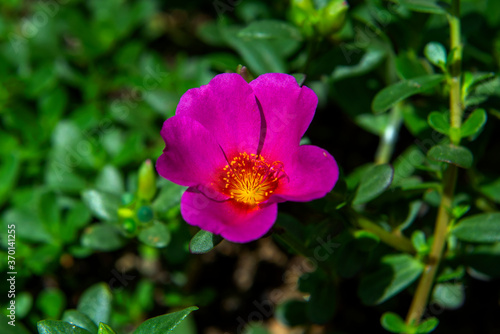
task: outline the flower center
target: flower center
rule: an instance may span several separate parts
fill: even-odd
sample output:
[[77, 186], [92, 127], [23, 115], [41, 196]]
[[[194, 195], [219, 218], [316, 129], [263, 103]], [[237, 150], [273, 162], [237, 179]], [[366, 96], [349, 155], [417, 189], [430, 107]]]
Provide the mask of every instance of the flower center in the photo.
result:
[[229, 196], [237, 202], [253, 207], [267, 200], [279, 185], [279, 180], [286, 176], [284, 171], [282, 162], [276, 161], [270, 164], [261, 155], [243, 153], [239, 153], [239, 155], [233, 158], [231, 162], [223, 168], [222, 180], [223, 186], [223, 193]]

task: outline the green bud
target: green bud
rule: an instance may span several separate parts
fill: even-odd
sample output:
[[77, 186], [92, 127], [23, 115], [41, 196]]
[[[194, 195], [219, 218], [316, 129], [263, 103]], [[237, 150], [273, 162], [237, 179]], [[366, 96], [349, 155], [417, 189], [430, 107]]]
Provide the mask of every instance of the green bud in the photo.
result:
[[137, 211], [137, 217], [140, 222], [145, 223], [149, 222], [153, 219], [154, 213], [153, 215], [153, 210], [148, 206], [141, 206]]
[[140, 199], [151, 200], [154, 196], [156, 192], [156, 176], [152, 165], [150, 160], [148, 158], [141, 166], [139, 170], [138, 192], [138, 196]]
[[332, 0], [323, 8], [319, 10], [319, 21], [317, 25], [317, 29], [320, 34], [326, 36], [330, 35], [339, 31], [343, 27], [345, 20], [347, 11], [349, 7], [348, 4], [345, 0]]
[[128, 218], [123, 221], [122, 226], [127, 236], [132, 236], [136, 234], [138, 229], [136, 221], [132, 218]]
[[289, 15], [291, 21], [300, 28], [303, 34], [307, 37], [312, 37], [315, 33], [314, 27], [318, 20], [317, 13], [312, 0], [291, 0], [291, 7]]
[[298, 26], [306, 37], [311, 37], [317, 34], [323, 36], [328, 36], [338, 31], [343, 27], [345, 20], [347, 11], [349, 7], [347, 2], [344, 0], [336, 0], [322, 1], [315, 7], [313, 0], [292, 0], [289, 16], [290, 20]]

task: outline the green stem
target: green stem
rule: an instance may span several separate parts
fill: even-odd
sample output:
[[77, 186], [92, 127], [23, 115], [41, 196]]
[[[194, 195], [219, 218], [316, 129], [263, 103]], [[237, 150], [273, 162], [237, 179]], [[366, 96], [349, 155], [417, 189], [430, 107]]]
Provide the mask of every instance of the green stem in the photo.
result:
[[403, 116], [402, 115], [402, 103], [400, 102], [391, 109], [389, 118], [389, 122], [382, 135], [380, 139], [379, 145], [376, 152], [375, 159], [375, 164], [384, 164], [389, 162], [393, 153], [395, 145], [397, 141], [399, 130], [401, 126]]
[[460, 10], [460, 0], [453, 0], [452, 3], [451, 15], [449, 16], [451, 51], [453, 54], [452, 61], [450, 65], [450, 77], [449, 81], [450, 89], [450, 119], [451, 127], [456, 128], [460, 128], [461, 126], [463, 112], [462, 107], [460, 93], [461, 95], [461, 69], [462, 55], [461, 32], [460, 18], [459, 14]]
[[398, 250], [409, 253], [415, 253], [415, 250], [410, 240], [403, 236], [392, 233], [384, 229], [378, 225], [372, 222], [365, 218], [358, 216], [358, 224], [361, 228], [374, 234], [378, 236], [382, 242]]
[[[449, 224], [453, 218], [451, 212], [454, 192], [457, 176], [457, 167], [450, 164], [444, 173], [442, 182], [443, 188], [442, 194], [435, 225], [434, 235], [434, 239], [429, 256], [428, 262], [418, 284], [416, 291], [406, 318], [406, 323], [411, 326], [419, 323], [425, 310], [438, 268], [441, 261], [447, 235]], [[452, 0], [452, 9], [449, 17], [451, 48], [454, 53], [450, 70], [451, 77], [448, 82], [450, 86], [450, 121], [451, 127], [460, 129], [462, 118], [461, 90], [460, 85], [462, 52], [462, 48], [460, 40], [460, 0]], [[461, 138], [450, 138], [453, 144], [458, 145]]]
[[450, 211], [452, 203], [457, 171], [456, 165], [449, 165], [443, 176], [443, 193], [436, 220], [434, 235], [434, 239], [428, 259], [428, 262], [424, 270], [419, 282], [406, 319], [407, 325], [417, 324], [420, 320], [424, 312], [439, 264], [441, 260], [447, 234], [448, 230], [448, 225], [452, 218]]

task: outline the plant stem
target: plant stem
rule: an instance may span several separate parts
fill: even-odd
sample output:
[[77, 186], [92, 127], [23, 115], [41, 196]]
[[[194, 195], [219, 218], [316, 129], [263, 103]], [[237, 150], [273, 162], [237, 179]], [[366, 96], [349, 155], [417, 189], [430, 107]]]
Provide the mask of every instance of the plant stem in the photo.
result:
[[378, 225], [372, 222], [365, 218], [358, 216], [358, 223], [361, 228], [374, 234], [378, 236], [382, 242], [398, 250], [414, 254], [415, 250], [410, 240], [403, 236], [392, 233], [387, 231]]
[[448, 230], [448, 225], [452, 218], [450, 213], [457, 173], [457, 167], [454, 165], [449, 165], [443, 176], [443, 191], [435, 226], [434, 235], [434, 239], [430, 253], [428, 258], [428, 262], [423, 272], [406, 318], [407, 325], [417, 324], [420, 320], [424, 312], [439, 264], [441, 260], [447, 234]]
[[402, 121], [402, 103], [400, 102], [391, 109], [389, 118], [389, 122], [382, 135], [380, 139], [379, 145], [376, 152], [375, 159], [375, 164], [384, 164], [389, 162], [393, 153], [395, 145], [397, 141], [399, 129], [400, 129]]
[[452, 61], [450, 65], [450, 72], [451, 78], [449, 79], [450, 91], [450, 119], [451, 127], [456, 128], [460, 128], [462, 119], [462, 107], [460, 95], [461, 93], [461, 73], [462, 51], [461, 37], [460, 12], [460, 0], [452, 0], [451, 16], [449, 14], [450, 36], [451, 52], [453, 52]]
[[[452, 204], [457, 175], [457, 166], [450, 164], [444, 173], [442, 182], [443, 186], [442, 194], [435, 225], [434, 235], [434, 239], [428, 261], [424, 271], [421, 277], [406, 319], [406, 322], [409, 326], [418, 324], [424, 312], [442, 256], [445, 245], [449, 224], [453, 217], [451, 213]], [[459, 129], [462, 121], [461, 86], [460, 78], [461, 76], [461, 70], [462, 48], [460, 40], [460, 0], [452, 0], [452, 8], [449, 16], [451, 48], [452, 52], [454, 52], [450, 69], [451, 76], [448, 82], [450, 86], [450, 119], [451, 127]], [[455, 138], [451, 138], [453, 144], [458, 145], [461, 137]]]

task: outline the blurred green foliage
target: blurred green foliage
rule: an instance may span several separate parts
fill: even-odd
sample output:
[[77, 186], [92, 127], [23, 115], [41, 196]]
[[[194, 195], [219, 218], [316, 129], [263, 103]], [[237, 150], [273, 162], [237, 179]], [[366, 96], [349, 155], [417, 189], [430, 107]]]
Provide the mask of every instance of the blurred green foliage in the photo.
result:
[[[393, 332], [398, 333], [499, 332], [500, 327], [489, 318], [499, 310], [496, 301], [487, 303], [482, 318], [474, 319], [478, 281], [492, 281], [482, 292], [498, 296], [500, 249], [500, 184], [497, 130], [500, 116], [500, 2], [493, 0], [463, 0], [461, 9], [463, 46], [461, 100], [465, 120], [460, 128], [450, 127], [448, 87], [455, 51], [450, 49], [448, 22], [450, 1], [377, 0], [373, 1], [260, 1], [256, 0], [192, 2], [148, 0], [4, 0], [0, 5], [0, 178], [1, 272], [16, 271], [16, 327], [9, 326], [5, 317], [0, 325], [1, 333], [150, 333], [156, 332], [205, 333], [206, 328], [235, 332], [247, 327], [247, 333], [268, 333], [272, 318], [287, 327], [319, 328], [325, 333]], [[242, 63], [251, 78], [267, 72], [291, 73], [320, 97], [317, 116], [303, 141], [327, 147], [342, 168], [341, 180], [326, 198], [305, 204], [284, 205], [274, 230], [275, 253], [305, 256], [310, 266], [305, 269], [280, 260], [279, 273], [262, 269], [247, 290], [230, 285], [216, 275], [238, 276], [233, 259], [261, 249], [261, 242], [237, 247], [208, 233], [189, 228], [179, 215], [179, 200], [185, 188], [155, 176], [153, 166], [164, 145], [159, 133], [163, 121], [172, 115], [183, 92], [207, 83], [217, 72], [235, 72]], [[445, 250], [423, 323], [408, 325], [403, 319], [418, 281], [428, 262], [434, 238], [433, 226], [441, 198], [443, 175], [451, 165], [460, 167]], [[269, 291], [284, 287], [289, 273], [298, 285], [293, 293], [273, 300]], [[0, 283], [2, 312], [9, 316], [8, 280]], [[14, 246], [7, 234], [15, 226], [15, 263], [8, 262], [9, 248]], [[470, 313], [458, 320], [452, 318], [461, 308]], [[200, 310], [185, 318], [198, 305]], [[259, 254], [257, 263], [267, 263]]]

